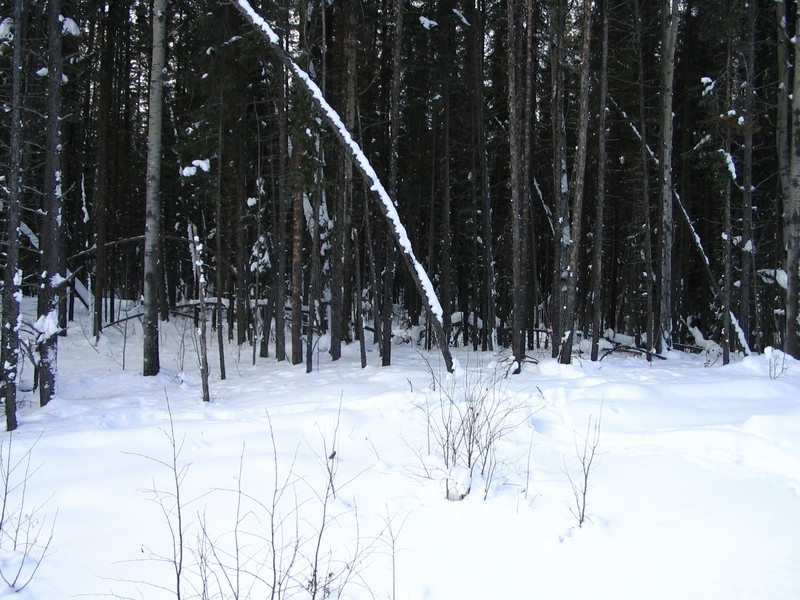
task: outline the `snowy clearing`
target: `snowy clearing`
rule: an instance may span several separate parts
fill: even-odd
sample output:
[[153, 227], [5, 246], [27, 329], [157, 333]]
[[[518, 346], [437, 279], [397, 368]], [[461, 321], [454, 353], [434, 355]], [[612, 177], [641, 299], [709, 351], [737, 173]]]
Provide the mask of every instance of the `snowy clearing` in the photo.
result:
[[[545, 357], [511, 377], [504, 356], [458, 351], [456, 375], [447, 374], [438, 353], [397, 345], [392, 367], [380, 368], [377, 352], [369, 353], [370, 367], [360, 370], [357, 345], [351, 345], [337, 364], [320, 352], [314, 373], [266, 358], [252, 366], [252, 349], [227, 346], [228, 380], [211, 379], [213, 403], [200, 403], [195, 329], [180, 318], [162, 325], [162, 375], [141, 377], [141, 326], [136, 320], [108, 329], [95, 349], [89, 341], [90, 319], [84, 315], [59, 342], [59, 393], [45, 409], [36, 407], [32, 393], [21, 393], [20, 426], [11, 443], [12, 463], [32, 448], [24, 512], [37, 508], [42, 543], [52, 527], [52, 543], [34, 579], [16, 598], [176, 598], [175, 549], [182, 550], [181, 598], [266, 598], [279, 585], [284, 598], [410, 599], [649, 598], [799, 598], [800, 590], [800, 364], [776, 352], [744, 358], [728, 366], [705, 366], [705, 357], [676, 353], [651, 365], [637, 356], [611, 355], [596, 364], [582, 359], [567, 367]], [[5, 540], [0, 565], [4, 577], [24, 559]], [[597, 450], [581, 493], [586, 438]], [[576, 498], [585, 498], [586, 523], [577, 527]], [[3, 434], [3, 457], [8, 457], [9, 437]], [[20, 488], [9, 495], [8, 507], [18, 500]], [[180, 492], [180, 526], [174, 492]], [[35, 548], [22, 568], [32, 567]], [[172, 440], [179, 451], [173, 468]], [[21, 380], [31, 382], [28, 364]]]

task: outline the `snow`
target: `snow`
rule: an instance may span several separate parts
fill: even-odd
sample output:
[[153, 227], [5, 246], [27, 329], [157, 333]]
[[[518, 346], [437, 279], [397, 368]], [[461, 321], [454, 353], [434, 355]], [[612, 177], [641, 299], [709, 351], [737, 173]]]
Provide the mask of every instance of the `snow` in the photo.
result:
[[196, 159], [191, 161], [191, 165], [180, 168], [180, 172], [181, 176], [186, 177], [191, 177], [197, 174], [198, 168], [204, 172], [210, 172], [210, 159]]
[[735, 183], [737, 177], [737, 173], [733, 157], [731, 154], [723, 149], [719, 149], [718, 152], [722, 155], [728, 170], [733, 181]]
[[13, 38], [14, 23], [12, 18], [7, 17], [0, 20], [0, 42], [7, 42], [12, 40]]
[[427, 30], [429, 30], [439, 25], [437, 22], [428, 18], [424, 16], [420, 16], [419, 19], [420, 24]]
[[75, 21], [71, 18], [60, 15], [59, 19], [62, 23], [62, 31], [64, 34], [71, 35], [76, 37], [80, 37], [80, 29]]
[[[185, 544], [184, 598], [200, 585], [197, 563], [204, 542], [217, 553], [205, 566], [222, 577], [218, 560], [231, 568], [239, 558], [241, 587], [256, 584], [249, 597], [269, 597], [253, 575], [271, 581], [270, 543], [275, 543], [285, 569], [299, 535], [290, 597], [308, 597], [309, 564], [324, 521], [321, 555], [332, 597], [449, 600], [556, 598], [740, 599], [800, 597], [796, 567], [800, 558], [800, 363], [775, 350], [707, 367], [707, 357], [671, 352], [665, 362], [614, 353], [596, 364], [584, 359], [563, 366], [540, 352], [538, 365], [525, 364], [520, 375], [509, 376], [507, 356], [456, 350], [460, 372], [447, 375], [438, 354], [410, 346], [395, 346], [392, 367], [381, 368], [377, 351], [369, 347], [367, 369], [360, 369], [357, 344], [346, 346], [340, 362], [318, 353], [314, 373], [266, 358], [252, 366], [250, 350], [228, 345], [229, 379], [219, 380], [212, 366], [212, 403], [202, 403], [193, 322], [174, 319], [162, 325], [162, 374], [147, 378], [140, 376], [141, 326], [137, 319], [105, 330], [96, 347], [90, 343], [91, 315], [81, 310], [69, 336], [59, 339], [58, 393], [44, 409], [31, 392], [20, 393], [20, 429], [13, 434], [13, 456], [20, 457], [30, 448], [33, 469], [26, 489], [26, 509], [39, 508], [39, 520], [54, 527], [51, 547], [30, 585], [17, 598], [174, 598], [174, 571], [160, 557], [173, 555], [169, 524], [175, 524], [171, 439], [176, 442]], [[478, 401], [496, 425], [494, 472], [482, 476], [457, 459], [448, 465], [439, 450], [448, 415], [469, 414]], [[591, 419], [600, 419], [597, 459], [590, 472], [586, 511], [589, 520], [580, 529], [571, 513], [575, 501], [567, 473], [575, 479], [581, 468], [577, 453]], [[1, 570], [22, 558], [2, 545]], [[20, 374], [29, 386], [32, 372], [27, 363]], [[350, 572], [350, 583], [341, 590], [342, 572]], [[209, 364], [217, 365], [216, 348], [210, 348]], [[335, 497], [325, 492], [333, 478]], [[26, 298], [26, 315], [35, 308]]]
[[459, 19], [463, 25], [468, 26], [466, 27], [471, 27], [471, 25], [466, 18], [462, 12], [457, 9], [453, 8], [452, 11]]

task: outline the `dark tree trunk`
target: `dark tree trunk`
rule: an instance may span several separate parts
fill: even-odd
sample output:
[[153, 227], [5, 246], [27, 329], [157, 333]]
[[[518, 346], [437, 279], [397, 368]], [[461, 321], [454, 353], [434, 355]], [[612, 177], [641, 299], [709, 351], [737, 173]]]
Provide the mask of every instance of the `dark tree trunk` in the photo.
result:
[[608, 45], [609, 27], [608, 0], [602, 0], [601, 8], [602, 14], [600, 91], [598, 133], [598, 164], [596, 206], [591, 277], [592, 283], [592, 337], [591, 360], [596, 362], [599, 357], [599, 341], [601, 336], [603, 299], [602, 291], [603, 275], [603, 258], [606, 170], [606, 144], [607, 140], [606, 123], [607, 94], [608, 82]]
[[[218, 126], [217, 153], [217, 161], [218, 165], [216, 177], [215, 202], [216, 220], [215, 248], [216, 256], [215, 282], [216, 292], [216, 327], [220, 374], [220, 380], [226, 380], [225, 350], [223, 293], [224, 287], [223, 250], [223, 231], [222, 198], [222, 177], [224, 152], [223, 141], [223, 116], [220, 112]], [[222, 105], [222, 94], [220, 94], [220, 105]]]
[[112, 166], [111, 153], [112, 149], [113, 87], [115, 63], [114, 58], [117, 34], [117, 0], [110, 0], [104, 20], [104, 32], [100, 66], [97, 107], [98, 120], [97, 139], [97, 156], [94, 213], [96, 259], [93, 283], [94, 306], [93, 337], [98, 338], [103, 328], [103, 316], [105, 301], [105, 292], [107, 284], [107, 250], [106, 245], [108, 241], [107, 222], [107, 207], [110, 199]]
[[492, 229], [492, 213], [484, 105], [484, 93], [485, 27], [484, 23], [485, 11], [483, 0], [475, 0], [473, 35], [473, 73], [472, 82], [473, 110], [475, 125], [481, 200], [481, 218], [480, 222], [483, 250], [481, 263], [483, 275], [483, 328], [481, 334], [481, 346], [483, 351], [494, 350], [495, 332], [495, 299], [493, 234]]
[[554, 247], [554, 267], [552, 307], [553, 337], [552, 357], [557, 357], [561, 348], [560, 340], [565, 331], [564, 313], [569, 233], [569, 217], [567, 207], [569, 188], [567, 171], [565, 106], [564, 37], [566, 26], [566, 4], [564, 0], [556, 0], [550, 8], [550, 38], [549, 42], [551, 77], [551, 122], [553, 142], [553, 182], [555, 234]]
[[[744, 131], [742, 177], [742, 241], [740, 303], [740, 325], [747, 340], [757, 349], [761, 349], [761, 342], [752, 338], [751, 318], [753, 314], [753, 289], [755, 281], [754, 264], [754, 256], [755, 248], [753, 236], [753, 159], [754, 141], [753, 122], [748, 122]], [[748, 2], [746, 33], [744, 52], [745, 59], [744, 104], [744, 111], [747, 119], [754, 121], [755, 95], [755, 30], [757, 18], [756, 2]]]
[[[634, 20], [636, 44], [638, 52], [638, 115], [639, 137], [639, 158], [642, 182], [642, 215], [641, 219], [643, 236], [644, 256], [645, 260], [644, 291], [646, 298], [646, 331], [648, 347], [652, 350], [656, 346], [653, 268], [652, 234], [651, 215], [651, 188], [650, 179], [647, 116], [645, 102], [644, 50], [642, 40], [642, 31], [643, 27], [640, 0], [636, 0]], [[652, 357], [648, 355], [648, 362]]]
[[292, 344], [291, 361], [293, 365], [303, 363], [302, 342], [302, 307], [303, 285], [302, 255], [303, 237], [303, 184], [300, 166], [304, 150], [300, 135], [293, 142], [293, 154], [292, 158], [294, 177], [292, 200], [292, 243], [291, 274], [291, 340]]
[[570, 234], [569, 259], [566, 280], [565, 318], [561, 320], [569, 330], [560, 353], [560, 362], [565, 365], [570, 363], [577, 319], [577, 292], [581, 243], [588, 137], [590, 65], [591, 23], [591, 0], [583, 0], [583, 40], [581, 54], [581, 70], [580, 85], [578, 141], [575, 161], [572, 206], [572, 220]]
[[40, 270], [42, 281], [39, 291], [38, 306], [37, 347], [39, 355], [39, 386], [41, 406], [45, 406], [55, 393], [57, 369], [58, 335], [58, 295], [62, 287], [61, 281], [63, 274], [59, 273], [62, 229], [61, 133], [60, 121], [61, 115], [62, 58], [61, 37], [61, 0], [49, 0], [48, 5], [48, 85], [44, 193], [41, 218], [41, 247]]
[[9, 195], [6, 217], [6, 259], [2, 295], [2, 321], [0, 337], [0, 400], [4, 402], [7, 432], [15, 430], [18, 425], [16, 412], [17, 400], [17, 383], [19, 359], [19, 321], [22, 272], [19, 264], [22, 179], [22, 104], [23, 58], [25, 23], [25, 0], [15, 0], [13, 17], [15, 29], [13, 44], [12, 69], [11, 121], [9, 147], [10, 159], [8, 183]]
[[524, 263], [521, 248], [524, 225], [521, 179], [524, 172], [521, 139], [521, 120], [519, 114], [518, 72], [516, 59], [517, 37], [517, 26], [515, 12], [515, 0], [509, 0], [507, 8], [508, 46], [507, 63], [508, 79], [509, 130], [511, 173], [512, 278], [512, 354], [518, 365], [519, 370], [525, 355], [524, 335], [525, 312]]

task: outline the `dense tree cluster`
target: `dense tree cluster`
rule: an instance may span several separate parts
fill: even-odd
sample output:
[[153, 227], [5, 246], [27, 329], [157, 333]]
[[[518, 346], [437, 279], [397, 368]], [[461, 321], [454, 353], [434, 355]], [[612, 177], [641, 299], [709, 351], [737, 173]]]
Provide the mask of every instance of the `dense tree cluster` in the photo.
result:
[[[368, 157], [394, 202], [416, 256], [434, 282], [448, 344], [487, 349], [509, 347], [518, 362], [534, 347], [546, 347], [567, 363], [580, 336], [596, 343], [603, 335], [626, 334], [651, 353], [714, 339], [727, 355], [778, 346], [798, 356], [797, 299], [800, 246], [800, 142], [800, 78], [795, 75], [800, 36], [794, 35], [798, 3], [745, 0], [546, 0], [348, 0], [326, 1], [260, 0], [249, 4], [275, 28], [279, 48], [309, 74]], [[346, 343], [378, 344], [384, 365], [390, 363], [393, 335], [436, 344], [429, 307], [367, 180], [309, 97], [235, 3], [217, 0], [12, 0], [0, 17], [0, 142], [3, 293], [2, 387], [7, 407], [15, 402], [15, 372], [23, 348], [38, 363], [42, 403], [54, 393], [57, 335], [64, 332], [76, 301], [93, 308], [95, 337], [111, 323], [138, 313], [153, 332], [171, 313], [208, 307], [219, 343], [251, 344], [260, 356], [312, 365], [313, 352], [323, 334], [335, 361]], [[20, 293], [39, 296], [39, 320], [28, 326], [18, 320]], [[157, 333], [154, 346], [146, 347], [144, 374], [158, 373]]]

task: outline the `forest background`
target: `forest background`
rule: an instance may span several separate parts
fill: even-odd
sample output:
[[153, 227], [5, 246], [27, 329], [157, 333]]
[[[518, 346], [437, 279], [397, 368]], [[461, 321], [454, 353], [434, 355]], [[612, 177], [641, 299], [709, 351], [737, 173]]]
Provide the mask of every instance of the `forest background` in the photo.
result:
[[[142, 316], [145, 326], [143, 374], [158, 373], [158, 324], [176, 313], [194, 314], [204, 327], [207, 313], [219, 343], [251, 344], [255, 355], [313, 366], [314, 351], [339, 359], [343, 343], [378, 344], [383, 364], [391, 363], [392, 342], [435, 343], [437, 321], [448, 343], [489, 350], [508, 346], [519, 363], [536, 346], [569, 363], [577, 335], [592, 339], [595, 360], [600, 337], [629, 340], [652, 356], [670, 349], [718, 344], [724, 361], [775, 345], [798, 357], [797, 280], [800, 251], [800, 77], [795, 72], [800, 46], [795, 29], [800, 2], [588, 0], [253, 2], [254, 10], [272, 24], [279, 40], [273, 46], [240, 12], [246, 3], [176, 0], [16, 0], [4, 2], [0, 18], [0, 72], [3, 251], [2, 389], [12, 430], [17, 367], [24, 354], [36, 364], [42, 405], [56, 390], [57, 339], [66, 332], [76, 301], [92, 307], [95, 338], [111, 323]], [[439, 318], [397, 246], [397, 229], [371, 197], [374, 190], [282, 58], [293, 60], [310, 75], [379, 174], [443, 308]], [[21, 294], [39, 296], [38, 321], [26, 325], [19, 317]]]

